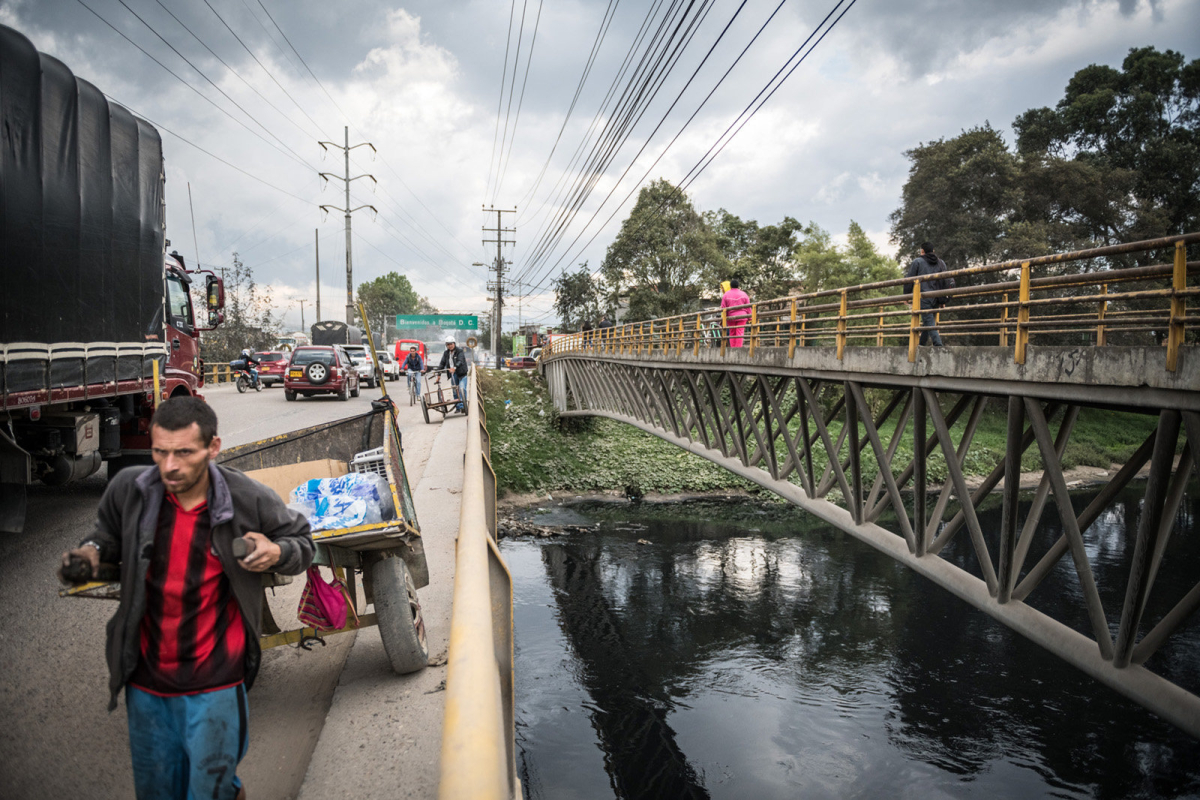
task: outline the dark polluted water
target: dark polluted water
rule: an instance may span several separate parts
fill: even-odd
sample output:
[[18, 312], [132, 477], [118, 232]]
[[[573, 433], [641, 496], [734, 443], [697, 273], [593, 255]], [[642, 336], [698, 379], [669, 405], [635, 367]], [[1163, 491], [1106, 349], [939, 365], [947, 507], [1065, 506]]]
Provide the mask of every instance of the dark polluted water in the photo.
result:
[[[518, 768], [526, 798], [725, 798], [1200, 797], [1200, 743], [887, 557], [794, 508], [767, 500], [719, 499], [666, 504], [584, 503], [525, 512], [540, 525], [596, 525], [593, 532], [552, 538], [504, 540], [501, 547], [514, 577]], [[1106, 609], [1115, 631], [1140, 497], [1136, 487], [1089, 529], [1086, 539]], [[1188, 588], [1200, 555], [1200, 495], [1193, 484], [1182, 509], [1145, 619], [1156, 621]], [[1195, 619], [1147, 664], [1193, 692], [1200, 690], [1200, 623]], [[1042, 610], [1081, 606], [1069, 556], [1028, 601]], [[1034, 560], [1059, 536], [1058, 515], [1048, 507], [1030, 555]], [[966, 567], [971, 559], [965, 534], [950, 545], [949, 558]], [[1081, 610], [1057, 617], [1084, 631], [1087, 615]], [[986, 530], [999, 524], [999, 510], [991, 507], [980, 516]], [[1080, 512], [1095, 493], [1074, 497]]]

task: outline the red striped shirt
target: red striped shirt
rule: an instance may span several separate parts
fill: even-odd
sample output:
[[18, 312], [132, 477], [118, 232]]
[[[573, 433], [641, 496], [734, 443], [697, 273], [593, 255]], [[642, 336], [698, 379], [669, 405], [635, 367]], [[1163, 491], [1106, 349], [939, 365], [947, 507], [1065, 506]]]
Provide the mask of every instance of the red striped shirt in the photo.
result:
[[160, 512], [146, 584], [147, 607], [140, 626], [140, 660], [129, 683], [155, 694], [172, 696], [210, 691], [235, 685], [244, 679], [245, 630], [241, 613], [219, 559], [213, 548], [207, 503], [186, 511], [169, 492]]

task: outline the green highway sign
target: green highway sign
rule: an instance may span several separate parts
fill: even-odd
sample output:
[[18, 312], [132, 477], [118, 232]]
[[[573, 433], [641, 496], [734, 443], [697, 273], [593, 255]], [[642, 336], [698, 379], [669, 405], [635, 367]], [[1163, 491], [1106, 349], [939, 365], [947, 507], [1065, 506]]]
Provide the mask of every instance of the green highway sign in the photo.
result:
[[396, 315], [396, 328], [401, 329], [412, 329], [430, 326], [446, 329], [471, 330], [478, 330], [479, 326], [477, 315]]

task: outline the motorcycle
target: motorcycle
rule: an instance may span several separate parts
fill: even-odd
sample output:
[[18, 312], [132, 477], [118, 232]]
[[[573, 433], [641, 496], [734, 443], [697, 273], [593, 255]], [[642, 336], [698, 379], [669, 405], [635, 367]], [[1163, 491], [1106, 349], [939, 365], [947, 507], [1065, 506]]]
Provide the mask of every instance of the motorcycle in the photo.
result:
[[237, 376], [235, 380], [235, 384], [239, 393], [245, 393], [249, 388], [253, 387], [257, 392], [261, 392], [263, 387], [261, 380], [256, 382], [245, 361], [241, 360], [235, 360], [230, 362], [230, 366], [238, 372]]

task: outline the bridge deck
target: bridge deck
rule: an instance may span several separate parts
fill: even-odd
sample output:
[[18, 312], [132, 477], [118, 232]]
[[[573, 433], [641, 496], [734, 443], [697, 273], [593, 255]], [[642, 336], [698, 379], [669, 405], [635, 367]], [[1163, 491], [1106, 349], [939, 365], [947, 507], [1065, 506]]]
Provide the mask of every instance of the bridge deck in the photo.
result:
[[655, 349], [589, 347], [555, 354], [554, 359], [575, 357], [651, 365], [659, 367], [707, 368], [747, 373], [766, 372], [775, 375], [802, 375], [823, 380], [842, 380], [894, 386], [924, 386], [941, 390], [1068, 400], [1090, 404], [1138, 408], [1200, 410], [1200, 347], [1181, 347], [1176, 371], [1166, 370], [1166, 348], [1130, 346], [1088, 347], [1029, 346], [1025, 365], [1014, 363], [1010, 347], [920, 347], [916, 361], [910, 363], [905, 347], [846, 347], [840, 360], [834, 347], [797, 347], [789, 359], [787, 347], [758, 347], [752, 355], [748, 349], [701, 348], [698, 352]]

